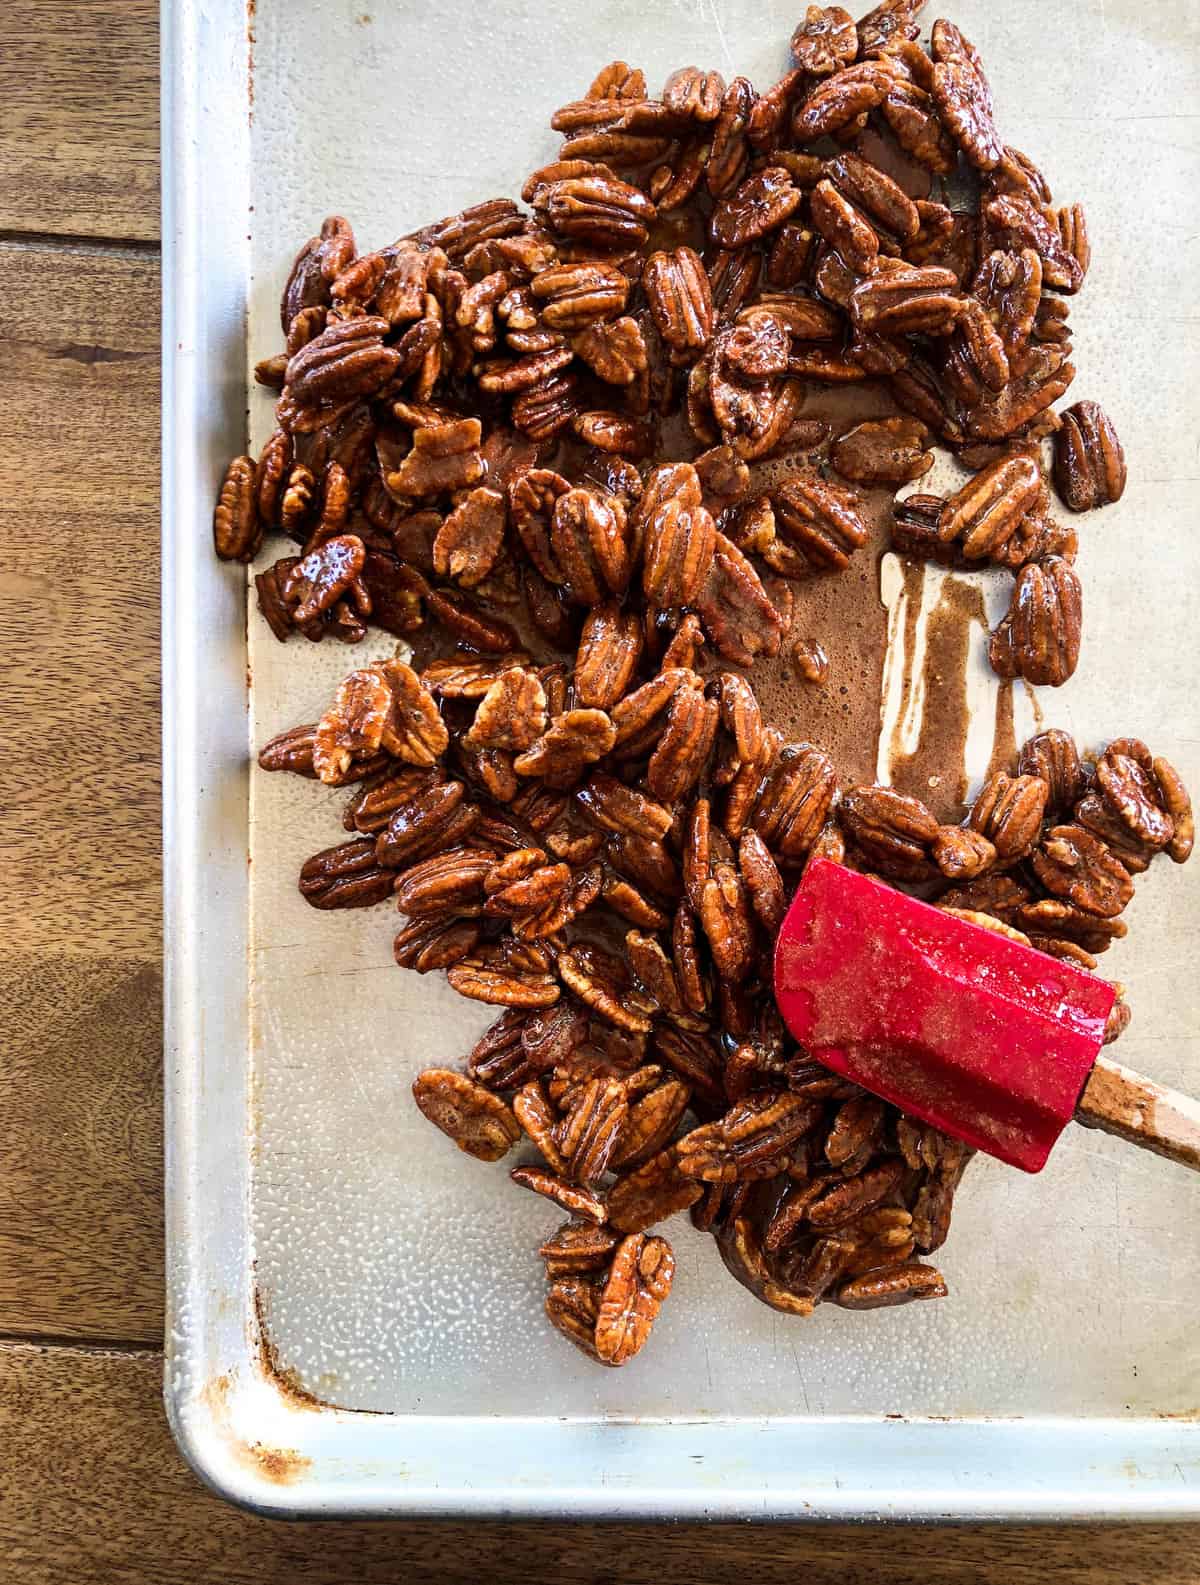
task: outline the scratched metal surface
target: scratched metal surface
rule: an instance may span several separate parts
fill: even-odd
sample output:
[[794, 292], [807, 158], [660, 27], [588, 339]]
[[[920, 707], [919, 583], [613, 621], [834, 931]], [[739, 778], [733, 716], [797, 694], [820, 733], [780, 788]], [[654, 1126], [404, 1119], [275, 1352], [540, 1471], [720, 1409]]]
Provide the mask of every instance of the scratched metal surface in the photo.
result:
[[[317, 1396], [346, 1407], [449, 1414], [877, 1414], [1091, 1415], [1188, 1412], [1200, 1404], [1199, 1179], [1094, 1134], [1074, 1129], [1037, 1180], [981, 1160], [959, 1196], [952, 1239], [939, 1257], [953, 1293], [948, 1302], [864, 1316], [823, 1308], [807, 1322], [774, 1315], [727, 1278], [709, 1242], [675, 1219], [679, 1279], [644, 1359], [619, 1374], [590, 1369], [541, 1322], [542, 1279], [532, 1249], [557, 1220], [552, 1209], [456, 1152], [413, 1111], [408, 1084], [420, 1066], [457, 1060], [491, 1017], [435, 981], [397, 972], [389, 954], [396, 917], [386, 909], [318, 915], [297, 897], [294, 874], [307, 853], [338, 840], [341, 795], [281, 776], [252, 778], [252, 1039], [259, 1105], [252, 1216], [258, 1279], [277, 1356]], [[1070, 726], [1088, 743], [1123, 731], [1144, 734], [1200, 785], [1193, 678], [1200, 548], [1195, 526], [1197, 341], [1192, 293], [1200, 205], [1200, 118], [1173, 110], [1197, 102], [1196, 7], [963, 0], [951, 12], [985, 54], [1006, 138], [1038, 159], [1060, 199], [1086, 203], [1096, 258], [1083, 295], [1071, 303], [1079, 376], [1072, 395], [1099, 398], [1113, 415], [1130, 459], [1130, 486], [1122, 504], [1082, 523], [1086, 637], [1077, 678], [1041, 701], [1049, 723]], [[709, 62], [767, 84], [783, 70], [794, 6], [613, 1], [592, 7], [448, 0], [421, 9], [313, 1], [257, 8], [249, 360], [278, 349], [277, 292], [295, 248], [330, 210], [348, 215], [368, 248], [475, 200], [510, 191], [557, 146], [545, 117], [615, 54], [644, 66], [652, 83], [681, 61]], [[1103, 964], [1128, 984], [1135, 1019], [1119, 1055], [1169, 1083], [1200, 1088], [1200, 1024], [1195, 973], [1200, 877], [1162, 862], [1139, 883], [1130, 936]], [[276, 641], [251, 617], [251, 741], [318, 714], [339, 674], [366, 653]], [[993, 684], [982, 664], [973, 679], [987, 759]], [[269, 433], [270, 401], [256, 392], [250, 409], [254, 447]]]

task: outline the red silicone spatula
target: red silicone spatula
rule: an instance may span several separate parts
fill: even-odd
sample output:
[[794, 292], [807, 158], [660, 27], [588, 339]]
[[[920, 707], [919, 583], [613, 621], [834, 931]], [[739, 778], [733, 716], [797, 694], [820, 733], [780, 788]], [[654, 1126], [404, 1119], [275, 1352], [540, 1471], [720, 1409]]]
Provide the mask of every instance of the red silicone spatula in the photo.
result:
[[979, 1148], [1029, 1172], [1039, 1171], [1066, 1124], [1074, 1117], [1200, 1171], [1200, 1103], [1148, 1081], [1100, 1055], [1106, 1019], [1115, 998], [1113, 986], [1077, 967], [902, 893], [827, 859], [811, 860], [781, 927], [775, 950], [775, 993], [785, 1024], [813, 1057], [902, 1109]]

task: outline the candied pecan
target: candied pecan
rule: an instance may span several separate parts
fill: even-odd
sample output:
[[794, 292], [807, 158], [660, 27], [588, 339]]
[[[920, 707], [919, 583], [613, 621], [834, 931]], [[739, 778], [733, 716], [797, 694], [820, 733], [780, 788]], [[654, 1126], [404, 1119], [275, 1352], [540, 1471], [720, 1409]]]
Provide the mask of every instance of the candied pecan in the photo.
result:
[[485, 880], [497, 862], [493, 850], [461, 846], [447, 849], [413, 864], [393, 878], [398, 910], [410, 917], [427, 918], [447, 915], [474, 916], [483, 910]]
[[1096, 763], [1095, 789], [1108, 814], [1121, 830], [1122, 846], [1134, 844], [1156, 851], [1168, 847], [1174, 835], [1174, 823], [1161, 802], [1161, 790], [1154, 774], [1148, 751], [1139, 758], [1132, 753], [1121, 752], [1125, 742], [1118, 740], [1104, 751]]
[[799, 1293], [787, 1287], [774, 1276], [765, 1258], [756, 1233], [749, 1218], [735, 1213], [732, 1208], [720, 1211], [725, 1223], [718, 1236], [718, 1247], [725, 1265], [734, 1277], [771, 1308], [792, 1315], [806, 1316], [812, 1313], [816, 1301], [807, 1293]]
[[573, 354], [569, 346], [559, 344], [546, 349], [530, 352], [521, 357], [495, 359], [479, 366], [478, 382], [481, 390], [493, 395], [516, 396], [522, 393], [542, 393], [548, 388], [554, 375], [571, 363]]
[[823, 7], [810, 4], [793, 32], [790, 43], [792, 57], [797, 67], [813, 77], [826, 77], [849, 65], [858, 53], [858, 38], [853, 20], [845, 10], [838, 6]]
[[849, 294], [848, 309], [855, 326], [883, 334], [924, 334], [934, 336], [948, 335], [961, 316], [963, 300], [958, 294], [958, 280], [952, 271], [935, 265], [920, 266], [897, 262], [891, 269], [881, 270], [854, 285]]
[[565, 999], [547, 1011], [535, 1011], [523, 1016], [520, 1027], [521, 1045], [526, 1058], [537, 1073], [545, 1072], [566, 1061], [583, 1039], [587, 1028], [587, 1019], [582, 1009], [572, 1001]]
[[321, 780], [333, 785], [341, 784], [354, 764], [375, 753], [381, 748], [386, 724], [392, 705], [392, 692], [380, 667], [370, 667], [349, 673], [340, 684], [332, 706], [322, 717], [315, 730], [312, 751], [312, 768]]
[[648, 236], [647, 223], [655, 214], [654, 204], [637, 188], [617, 178], [605, 165], [568, 159], [531, 177], [522, 194], [544, 218], [549, 228], [564, 237], [600, 247], [644, 244]]
[[625, 1083], [619, 1078], [597, 1076], [579, 1087], [559, 1128], [558, 1141], [568, 1177], [584, 1183], [594, 1183], [603, 1176], [615, 1152], [628, 1117], [628, 1095]]
[[978, 440], [997, 441], [1020, 432], [1028, 434], [1032, 424], [1041, 420], [1052, 403], [1065, 393], [1075, 376], [1074, 366], [1067, 361], [1063, 346], [1038, 344], [1030, 348], [1019, 375], [998, 393], [990, 393], [972, 405], [965, 415], [967, 433]]
[[471, 1077], [488, 1088], [497, 1091], [517, 1088], [536, 1076], [536, 1070], [522, 1046], [522, 1033], [527, 1020], [540, 1016], [520, 1008], [510, 1008], [503, 1013], [478, 1040], [468, 1059], [468, 1070]]
[[516, 634], [509, 625], [483, 613], [479, 606], [466, 593], [450, 593], [439, 590], [427, 591], [426, 602], [430, 616], [449, 630], [459, 643], [479, 651], [501, 654], [512, 651], [517, 645]]
[[882, 873], [903, 878], [928, 874], [928, 852], [939, 837], [939, 824], [921, 800], [877, 785], [853, 787], [845, 792], [837, 809], [837, 817], [850, 838]]
[[626, 956], [633, 974], [647, 994], [662, 1010], [672, 1015], [681, 1015], [686, 1011], [672, 965], [659, 939], [634, 929], [626, 932], [625, 939]]
[[592, 263], [553, 264], [533, 278], [530, 288], [535, 298], [541, 302], [541, 318], [555, 330], [577, 331], [603, 320], [614, 319], [624, 311], [630, 288], [629, 278], [619, 270]]
[[687, 1084], [675, 1079], [666, 1079], [632, 1102], [618, 1145], [610, 1164], [613, 1169], [625, 1172], [659, 1155], [670, 1140], [687, 1107], [691, 1092]]
[[1053, 555], [1041, 563], [1027, 565], [1020, 571], [1007, 615], [992, 635], [988, 653], [993, 668], [1000, 676], [1021, 676], [1034, 685], [1060, 686], [1073, 674], [1078, 660], [1081, 634], [1081, 585], [1068, 561]]
[[814, 473], [796, 473], [772, 495], [777, 530], [814, 570], [840, 570], [848, 566], [852, 552], [867, 541], [868, 533], [862, 514], [862, 500], [854, 490], [822, 478]]
[[595, 1328], [599, 1310], [600, 1290], [594, 1282], [583, 1276], [560, 1277], [552, 1283], [547, 1293], [544, 1306], [546, 1316], [553, 1327], [578, 1347], [588, 1358], [597, 1363], [601, 1362], [595, 1344]]
[[905, 1162], [895, 1157], [884, 1159], [853, 1178], [833, 1182], [819, 1193], [807, 1206], [807, 1217], [812, 1226], [822, 1229], [839, 1227], [881, 1204], [896, 1191], [905, 1172]]
[[544, 687], [537, 674], [516, 665], [503, 670], [480, 700], [473, 724], [462, 741], [470, 747], [507, 750], [518, 753], [529, 749], [547, 728], [547, 705]]
[[431, 496], [468, 488], [480, 482], [485, 469], [480, 449], [481, 424], [478, 418], [462, 418], [430, 425], [420, 425], [413, 430], [412, 448], [396, 470], [388, 474], [386, 481], [388, 488], [400, 496]]
[[1077, 402], [1062, 414], [1062, 425], [1054, 438], [1054, 477], [1060, 496], [1069, 509], [1076, 512], [1086, 511], [1120, 499], [1126, 484], [1126, 468], [1123, 450], [1110, 419], [1095, 402]]
[[1081, 205], [1076, 204], [1058, 209], [1055, 218], [1062, 241], [1066, 249], [1077, 261], [1085, 278], [1090, 264], [1091, 254], [1085, 211]]
[[1086, 789], [1086, 781], [1074, 737], [1060, 729], [1048, 729], [1027, 740], [1020, 750], [1017, 770], [1021, 776], [1038, 777], [1047, 785], [1046, 815], [1069, 813]]
[[703, 773], [711, 751], [718, 723], [719, 707], [716, 700], [705, 698], [698, 688], [684, 686], [676, 689], [666, 713], [664, 728], [648, 764], [645, 781], [649, 792], [665, 803], [677, 802], [695, 785]]
[[[890, 84], [879, 108], [889, 128], [904, 151], [914, 160], [939, 175], [948, 176], [954, 172], [957, 164], [957, 147], [946, 130], [927, 89], [896, 76]], [[923, 262], [913, 256], [913, 262]]]
[[857, 30], [860, 53], [864, 56], [885, 50], [887, 46], [904, 39], [914, 40], [918, 37], [919, 29], [916, 19], [926, 0], [881, 0], [880, 4], [858, 21]]
[[752, 908], [769, 935], [773, 938], [782, 922], [787, 906], [786, 893], [777, 867], [765, 843], [756, 831], [751, 830], [743, 833], [739, 841], [738, 852], [739, 865]]
[[892, 84], [892, 75], [876, 61], [861, 61], [819, 81], [794, 111], [792, 129], [797, 142], [806, 143], [839, 131], [882, 102]]
[[279, 586], [281, 598], [289, 608], [292, 621], [299, 627], [332, 610], [340, 600], [347, 597], [364, 616], [371, 613], [371, 600], [361, 576], [365, 561], [365, 548], [358, 536], [342, 535], [329, 540], [291, 566], [281, 578]]
[[379, 317], [363, 316], [333, 323], [288, 359], [285, 392], [299, 409], [331, 410], [353, 399], [372, 396], [388, 383], [399, 366], [400, 356], [394, 349], [384, 345], [382, 337], [391, 330], [387, 321]]
[[624, 509], [619, 500], [586, 488], [573, 488], [558, 496], [554, 504], [550, 533], [552, 552], [562, 572], [562, 579], [578, 604], [597, 605], [611, 592], [621, 594], [628, 583], [631, 569]]
[[642, 586], [647, 600], [660, 607], [670, 607], [688, 604], [696, 600], [712, 565], [717, 533], [711, 514], [699, 502], [700, 485], [694, 469], [686, 466], [695, 486], [696, 503], [689, 502], [690, 491], [673, 494], [647, 516], [644, 503], [651, 492], [649, 482], [643, 498], [640, 517], [644, 527]]
[[946, 1297], [948, 1290], [940, 1272], [932, 1267], [917, 1261], [910, 1261], [859, 1274], [840, 1286], [835, 1297], [835, 1302], [846, 1309], [863, 1310], [897, 1305], [913, 1301]]
[[[259, 752], [258, 765], [267, 772], [285, 771], [311, 779], [318, 775], [312, 762], [316, 731], [316, 724], [307, 724], [288, 729], [272, 738]], [[353, 767], [354, 775], [346, 779], [356, 779], [369, 773], [365, 765]]]
[[933, 464], [933, 453], [927, 449], [930, 437], [927, 428], [916, 418], [893, 417], [859, 423], [837, 437], [830, 450], [830, 462], [836, 471], [851, 482], [863, 484], [901, 484], [911, 482], [925, 474]]
[[682, 121], [692, 120], [703, 123], [715, 120], [718, 115], [725, 90], [724, 80], [718, 72], [702, 70], [693, 66], [676, 69], [667, 79], [662, 96], [663, 103], [672, 116]]
[[545, 1261], [547, 1277], [552, 1280], [567, 1276], [602, 1271], [607, 1267], [620, 1240], [616, 1233], [590, 1223], [571, 1220], [565, 1223], [538, 1250], [539, 1256]]
[[494, 567], [502, 546], [507, 517], [505, 496], [498, 490], [484, 485], [470, 491], [446, 518], [439, 529], [433, 545], [434, 568], [441, 575], [452, 579], [469, 589], [480, 583]]
[[605, 1202], [591, 1191], [565, 1181], [553, 1172], [536, 1167], [527, 1166], [513, 1169], [509, 1174], [512, 1181], [549, 1199], [571, 1215], [598, 1225], [604, 1222], [606, 1214]]
[[308, 240], [299, 251], [293, 263], [283, 291], [280, 308], [281, 327], [286, 336], [296, 316], [308, 307], [323, 307], [331, 301], [330, 285], [353, 260], [356, 251], [354, 235], [349, 222], [341, 216], [330, 216], [323, 221], [320, 234]]
[[582, 707], [611, 710], [625, 694], [635, 672], [642, 648], [641, 624], [635, 613], [621, 611], [613, 601], [594, 607], [585, 620], [576, 659], [574, 682], [577, 699]]
[[582, 441], [600, 450], [622, 457], [645, 457], [653, 447], [653, 421], [610, 410], [599, 409], [575, 413], [571, 420], [572, 428]]
[[709, 575], [695, 603], [705, 630], [719, 653], [734, 664], [749, 666], [758, 654], [777, 654], [783, 630], [782, 619], [770, 600], [754, 567], [732, 542], [717, 531]]
[[398, 965], [421, 974], [450, 967], [468, 955], [478, 943], [480, 928], [474, 920], [451, 920], [447, 922], [419, 919], [408, 922], [396, 935], [393, 944], [393, 954]]
[[451, 657], [433, 662], [420, 673], [420, 682], [431, 693], [451, 698], [481, 699], [506, 670], [529, 665], [529, 656], [520, 650], [512, 653], [496, 655], [485, 661], [469, 661]]
[[612, 721], [604, 712], [596, 709], [573, 709], [558, 715], [543, 734], [513, 764], [518, 775], [537, 778], [553, 788], [566, 789], [578, 781], [585, 767], [606, 755], [614, 745], [616, 734]]
[[784, 860], [794, 862], [804, 857], [818, 837], [832, 803], [835, 784], [835, 772], [831, 761], [822, 751], [809, 744], [799, 743], [784, 747], [763, 787], [754, 810], [752, 825], [770, 850]]
[[733, 863], [717, 862], [712, 867], [712, 872], [700, 885], [696, 911], [708, 942], [714, 965], [720, 978], [727, 984], [736, 985], [746, 980], [754, 966], [755, 952], [754, 928], [746, 886]]
[[478, 950], [449, 969], [446, 979], [452, 988], [465, 997], [492, 1005], [519, 1008], [540, 1008], [554, 1005], [561, 993], [560, 987], [550, 975], [533, 968], [525, 968], [517, 965], [484, 961]]
[[810, 195], [809, 209], [813, 225], [853, 272], [859, 275], [870, 275], [875, 269], [879, 251], [879, 239], [874, 229], [856, 206], [828, 179], [822, 179]]
[[660, 1237], [637, 1233], [626, 1236], [618, 1247], [601, 1296], [595, 1327], [595, 1346], [601, 1362], [614, 1366], [622, 1365], [638, 1353], [647, 1340], [662, 1303], [669, 1294], [675, 1270], [675, 1260], [669, 1244]]
[[1162, 805], [1172, 822], [1173, 834], [1166, 851], [1174, 862], [1183, 864], [1190, 856], [1194, 843], [1194, 819], [1191, 801], [1185, 785], [1172, 764], [1162, 756], [1153, 758], [1151, 767], [1157, 784]]
[[1079, 261], [1066, 245], [1050, 212], [1024, 196], [1001, 194], [990, 199], [984, 204], [982, 214], [989, 233], [1002, 246], [1014, 251], [1030, 247], [1041, 258], [1043, 286], [1070, 294], [1077, 292], [1082, 283], [1084, 273]]
[[663, 339], [671, 346], [683, 350], [699, 350], [706, 346], [711, 336], [715, 317], [710, 284], [702, 262], [692, 248], [680, 247], [669, 252], [660, 251], [650, 255], [643, 270], [642, 282], [655, 323]]
[[253, 560], [261, 545], [264, 530], [258, 514], [255, 464], [249, 456], [239, 456], [231, 461], [224, 476], [213, 515], [213, 536], [216, 553], [221, 559], [248, 562]]
[[705, 165], [705, 178], [708, 189], [715, 199], [723, 199], [739, 185], [749, 166], [747, 127], [757, 98], [752, 84], [745, 77], [737, 77], [730, 82], [723, 96], [720, 109], [713, 128], [710, 149]]
[[572, 336], [571, 346], [574, 352], [605, 383], [621, 386], [631, 385], [648, 370], [648, 356], [644, 335], [637, 321], [627, 316], [610, 322], [592, 325]]
[[704, 1186], [699, 1180], [684, 1175], [679, 1168], [677, 1152], [674, 1146], [668, 1146], [644, 1163], [622, 1173], [608, 1195], [607, 1208], [609, 1224], [621, 1234], [640, 1233], [679, 1211], [694, 1205], [704, 1192]]
[[521, 1131], [511, 1110], [499, 1097], [467, 1076], [448, 1069], [430, 1068], [421, 1072], [412, 1083], [414, 1100], [425, 1117], [455, 1142], [462, 1151], [484, 1161], [500, 1160], [519, 1139]]
[[998, 459], [966, 482], [946, 503], [937, 529], [943, 542], [959, 541], [962, 553], [968, 560], [995, 559], [1013, 537], [1025, 516], [1035, 504], [1042, 486], [1041, 473], [1036, 461], [1024, 454], [1014, 454]]
[[374, 840], [364, 838], [325, 849], [306, 860], [300, 871], [299, 890], [310, 905], [321, 910], [371, 906], [391, 895], [393, 873], [377, 863]]
[[766, 235], [787, 220], [800, 204], [803, 194], [793, 184], [790, 174], [784, 167], [768, 165], [740, 183], [732, 193], [720, 199], [713, 212], [710, 223], [710, 234], [717, 247], [735, 251]]
[[1008, 365], [1013, 366], [1022, 355], [1033, 331], [1041, 295], [1042, 269], [1040, 257], [1033, 248], [1023, 248], [1019, 252], [993, 251], [980, 264], [971, 282], [971, 294], [979, 301], [998, 334]]
[[644, 1000], [629, 990], [624, 967], [619, 960], [593, 946], [581, 944], [559, 954], [558, 971], [563, 983], [597, 1014], [620, 1029], [631, 1033], [646, 1032], [651, 1028], [651, 1019], [643, 1010]]
[[[898, 184], [877, 167], [854, 153], [844, 152], [825, 163], [825, 171], [829, 179], [849, 201], [865, 214], [875, 228], [880, 229], [888, 239], [903, 244], [917, 237], [921, 224], [921, 215], [915, 204]], [[842, 253], [844, 262], [856, 267], [848, 254]]]
[[972, 828], [943, 826], [932, 846], [931, 855], [938, 868], [947, 879], [961, 881], [974, 879], [992, 867], [996, 859], [996, 849], [990, 840], [980, 832]]
[[821, 1119], [822, 1107], [787, 1091], [778, 1094], [752, 1095], [737, 1104], [719, 1120], [691, 1131], [675, 1144], [681, 1172], [688, 1176], [706, 1181], [728, 1183], [772, 1175], [778, 1168], [782, 1153]]
[[571, 485], [560, 475], [551, 470], [535, 468], [523, 474], [510, 485], [509, 493], [512, 522], [523, 547], [541, 576], [551, 583], [558, 584], [564, 582], [564, 575], [551, 545], [550, 528], [557, 501], [570, 492]]
[[1116, 917], [1131, 900], [1133, 889], [1130, 873], [1104, 842], [1079, 824], [1050, 827], [1030, 861], [1035, 875], [1046, 891], [1073, 904], [1085, 912], [1105, 918]]
[[576, 793], [576, 800], [585, 813], [599, 825], [612, 832], [626, 832], [634, 836], [660, 838], [666, 835], [672, 825], [672, 815], [670, 810], [648, 798], [636, 789], [624, 785], [608, 774], [594, 773], [584, 787]]
[[381, 864], [397, 867], [406, 864], [440, 844], [463, 806], [464, 786], [455, 780], [420, 783], [411, 772], [367, 789], [351, 805], [351, 827], [364, 833], [377, 835], [376, 855]]

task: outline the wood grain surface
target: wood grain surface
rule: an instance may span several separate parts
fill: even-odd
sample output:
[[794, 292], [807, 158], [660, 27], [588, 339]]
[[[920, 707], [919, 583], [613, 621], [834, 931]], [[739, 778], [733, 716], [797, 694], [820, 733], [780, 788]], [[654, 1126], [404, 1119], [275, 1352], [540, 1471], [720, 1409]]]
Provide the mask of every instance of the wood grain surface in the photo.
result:
[[943, 1585], [947, 1581], [1191, 1585], [1200, 1580], [1200, 1528], [955, 1529], [516, 1526], [501, 1524], [282, 1524], [238, 1513], [207, 1492], [177, 1456], [160, 1409], [161, 1210], [158, 689], [157, 33], [155, 0], [17, 0], [6, 10], [0, 54], [0, 419], [7, 461], [0, 498], [0, 645], [6, 700], [0, 715], [0, 860], [8, 887], [0, 959], [0, 1580], [18, 1585], [138, 1581], [138, 1585], [487, 1580], [588, 1582], [729, 1580]]
[[0, 49], [0, 231], [154, 241], [158, 235], [157, 0], [7, 0]]
[[161, 1330], [160, 889], [157, 449], [158, 445], [158, 267], [152, 259], [13, 243], [0, 245], [0, 432], [22, 465], [7, 469], [0, 503], [0, 653], [5, 699], [0, 735], [0, 864], [10, 884], [0, 976], [4, 1036], [0, 1115], [0, 1328], [19, 1333], [157, 1341]]

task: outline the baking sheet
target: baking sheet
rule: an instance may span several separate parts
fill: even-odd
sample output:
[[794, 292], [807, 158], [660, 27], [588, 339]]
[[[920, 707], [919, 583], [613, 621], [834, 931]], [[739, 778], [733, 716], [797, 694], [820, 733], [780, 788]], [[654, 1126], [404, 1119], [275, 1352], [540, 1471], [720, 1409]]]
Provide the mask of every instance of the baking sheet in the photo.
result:
[[[318, 1413], [320, 1456], [289, 1496], [254, 1486], [254, 1500], [309, 1507], [479, 1506], [468, 1479], [413, 1488], [414, 1445], [454, 1447], [456, 1434], [508, 1461], [481, 1480], [496, 1502], [544, 1511], [979, 1512], [1180, 1511], [1200, 1505], [1194, 1431], [1200, 1398], [1198, 1180], [1097, 1134], [1074, 1129], [1036, 1180], [980, 1160], [960, 1191], [950, 1243], [937, 1256], [953, 1295], [940, 1303], [860, 1316], [825, 1307], [803, 1322], [769, 1312], [726, 1276], [712, 1246], [679, 1217], [669, 1225], [680, 1273], [646, 1354], [621, 1373], [592, 1370], [543, 1324], [536, 1244], [555, 1223], [554, 1211], [453, 1150], [413, 1110], [408, 1086], [419, 1067], [460, 1058], [493, 1014], [391, 964], [392, 912], [314, 913], [295, 893], [295, 873], [308, 853], [339, 840], [341, 795], [283, 776], [250, 778], [249, 1043], [226, 1053], [204, 1108], [182, 1039], [175, 1105], [203, 1155], [205, 1129], [248, 1102], [251, 1161], [204, 1160], [213, 1194], [234, 1221], [221, 1248], [177, 1265], [176, 1310], [187, 1309], [171, 1402], [185, 1443], [204, 1466], [195, 1428], [234, 1395], [241, 1438], [284, 1413], [245, 1355], [232, 1375], [211, 1369], [255, 1306], [282, 1381], [330, 1407], [387, 1415]], [[1190, 289], [1200, 214], [1200, 13], [1192, 4], [960, 2], [950, 12], [985, 55], [1007, 139], [1039, 160], [1060, 199], [1086, 203], [1095, 263], [1072, 312], [1079, 375], [1071, 396], [1098, 398], [1115, 419], [1131, 465], [1124, 501], [1083, 523], [1084, 651], [1077, 677], [1041, 700], [1047, 719], [1091, 742], [1134, 731], [1200, 786], [1194, 683], [1200, 552], [1195, 532], [1197, 351]], [[558, 146], [544, 119], [615, 55], [643, 65], [652, 83], [686, 60], [771, 83], [784, 70], [794, 8], [745, 2], [476, 5], [444, 0], [434, 7], [261, 0], [252, 19], [253, 103], [247, 151], [248, 254], [232, 221], [224, 269], [249, 264], [245, 368], [279, 348], [278, 293], [294, 250], [329, 211], [349, 215], [364, 250], [465, 205], [518, 187]], [[1195, 975], [1200, 885], [1164, 861], [1139, 880], [1130, 936], [1104, 959], [1104, 971], [1126, 981], [1135, 1016], [1119, 1057], [1170, 1084], [1200, 1089], [1200, 1014]], [[395, 649], [385, 635], [359, 647], [278, 645], [255, 616], [249, 623], [250, 745], [318, 713], [347, 666]], [[229, 16], [183, 5], [164, 49], [204, 80], [219, 49], [239, 53]], [[508, 1476], [524, 1416], [573, 1427], [569, 1449], [537, 1471]], [[963, 1416], [976, 1441], [924, 1441], [906, 1476], [894, 1476], [894, 1424]], [[194, 1172], [174, 1188], [173, 1239], [216, 1245]], [[211, 151], [223, 135], [229, 88], [211, 83], [183, 105]], [[177, 411], [174, 437], [201, 496], [217, 477], [213, 422], [197, 457]], [[694, 1471], [670, 1430], [703, 1426], [725, 1466]], [[829, 1477], [796, 1452], [814, 1432], [851, 1462]], [[233, 1312], [216, 1324], [194, 1289], [216, 1266]], [[1028, 1417], [1013, 1460], [980, 1417]], [[186, 226], [213, 201], [199, 175], [171, 245], [195, 246]], [[248, 421], [255, 451], [270, 431], [269, 397], [253, 390]], [[236, 960], [221, 986], [192, 987], [206, 1002], [243, 996]], [[327, 1463], [334, 1443], [340, 1458], [370, 1456], [357, 1483]], [[207, 312], [203, 282], [176, 309], [189, 323]], [[216, 817], [211, 858], [219, 869], [234, 834]], [[776, 1436], [788, 1452], [770, 1475], [759, 1459]], [[216, 615], [228, 624], [230, 571], [221, 569]], [[972, 683], [985, 720], [992, 684], [981, 669]], [[238, 888], [231, 883], [225, 926], [236, 940]], [[201, 1164], [180, 1146], [180, 1180]], [[604, 1433], [632, 1421], [628, 1444]]]

